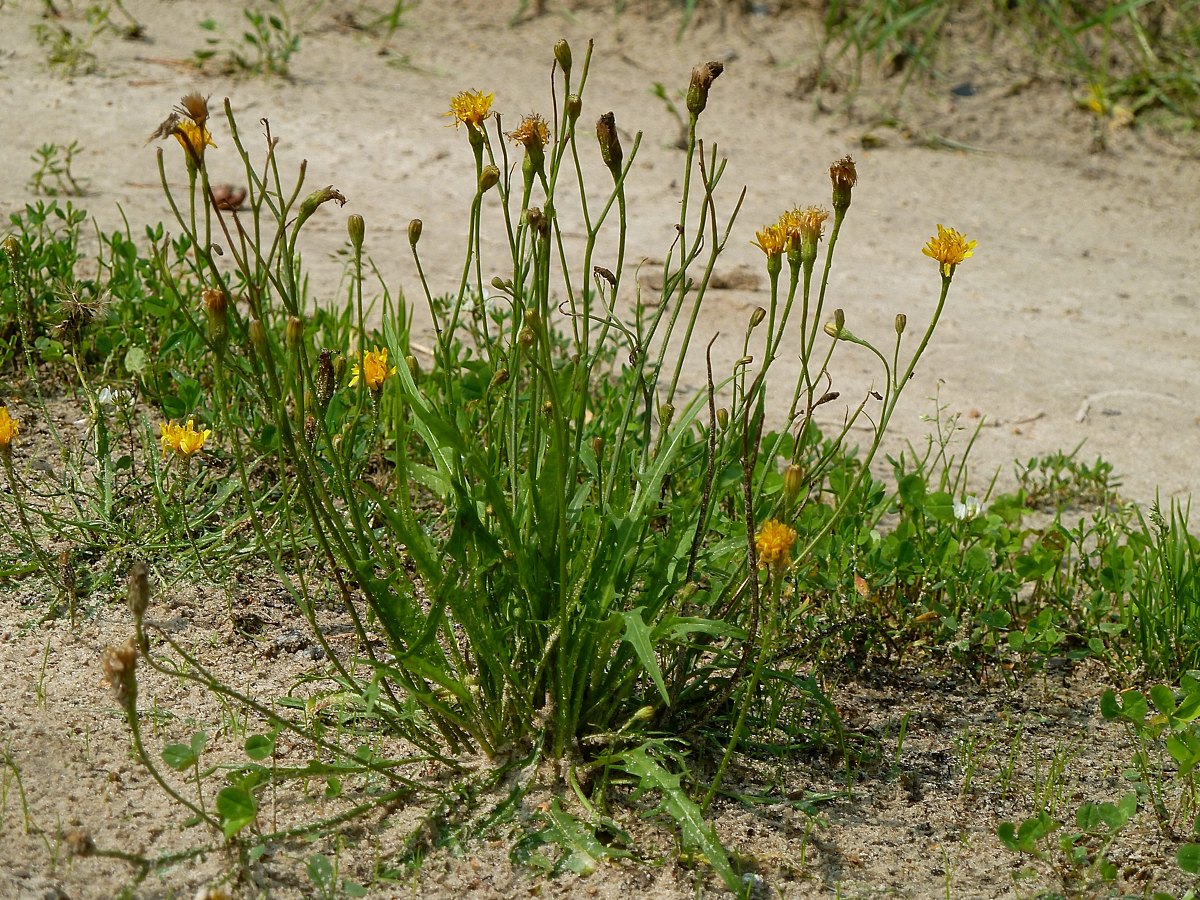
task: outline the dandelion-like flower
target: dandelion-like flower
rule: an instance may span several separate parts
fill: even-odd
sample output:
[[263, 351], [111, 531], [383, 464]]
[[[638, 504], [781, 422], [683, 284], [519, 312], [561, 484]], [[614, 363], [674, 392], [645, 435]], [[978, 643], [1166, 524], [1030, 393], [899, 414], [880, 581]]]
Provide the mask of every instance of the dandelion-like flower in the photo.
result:
[[769, 257], [778, 257], [787, 249], [788, 233], [785, 227], [780, 222], [766, 227], [756, 232], [756, 240], [751, 242], [758, 247]]
[[194, 419], [189, 419], [186, 426], [178, 425], [170, 421], [160, 424], [160, 441], [164, 457], [173, 451], [178, 455], [189, 459], [203, 448], [207, 439], [212, 435], [211, 429], [196, 429]]
[[389, 370], [388, 363], [388, 348], [364, 352], [361, 365], [356, 363], [352, 369], [352, 377], [348, 385], [354, 386], [361, 378], [372, 392], [380, 391], [385, 380], [397, 372], [397, 368], [393, 365]]
[[820, 207], [814, 206], [802, 208], [796, 208], [785, 212], [780, 218], [780, 225], [786, 229], [790, 238], [802, 246], [810, 245], [814, 248], [823, 235], [823, 226], [829, 215], [828, 211]]
[[922, 250], [923, 254], [939, 262], [943, 277], [950, 278], [955, 267], [971, 256], [978, 242], [966, 240], [965, 235], [953, 229], [949, 229], [937, 224], [937, 235], [931, 238]]
[[791, 550], [797, 538], [797, 532], [790, 527], [776, 520], [772, 519], [765, 522], [760, 528], [756, 537], [756, 550], [760, 564], [775, 569], [785, 567], [790, 560]]
[[549, 140], [549, 129], [545, 120], [539, 114], [531, 113], [523, 118], [515, 129], [506, 134], [514, 143], [518, 143], [529, 149], [546, 146]]
[[11, 416], [6, 406], [0, 406], [0, 450], [6, 451], [10, 450], [13, 440], [19, 433], [19, 421]]
[[481, 124], [491, 113], [491, 107], [494, 100], [494, 94], [477, 91], [461, 91], [451, 99], [449, 111], [445, 115], [453, 118], [455, 126], [464, 124], [475, 129], [481, 130]]

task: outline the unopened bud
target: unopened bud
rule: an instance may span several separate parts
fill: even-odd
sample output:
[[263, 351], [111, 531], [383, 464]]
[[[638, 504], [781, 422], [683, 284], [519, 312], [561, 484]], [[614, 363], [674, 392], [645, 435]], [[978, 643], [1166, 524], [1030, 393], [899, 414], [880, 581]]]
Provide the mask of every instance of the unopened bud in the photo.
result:
[[835, 308], [834, 313], [834, 320], [836, 327], [839, 331], [843, 329], [845, 325], [845, 314], [843, 308]]
[[591, 448], [595, 457], [598, 459], [602, 456], [604, 445], [604, 438], [601, 436], [596, 436], [591, 443]]
[[506, 292], [508, 291], [508, 286], [504, 280], [499, 276], [494, 276], [491, 281], [491, 285], [495, 290]]
[[332, 354], [329, 349], [322, 349], [318, 356], [317, 367], [315, 379], [316, 385], [316, 395], [317, 403], [321, 410], [326, 409], [333, 396], [336, 384]]
[[296, 316], [289, 316], [286, 327], [285, 333], [287, 342], [290, 347], [295, 348], [299, 346], [304, 336], [304, 323], [302, 319]]
[[410, 354], [405, 357], [405, 361], [411, 377], [414, 382], [417, 380], [420, 374], [420, 367], [416, 357]]
[[817, 399], [813, 405], [814, 409], [819, 406], [836, 400], [840, 396], [840, 392], [835, 390], [830, 390], [821, 395], [821, 397]]
[[554, 408], [554, 403], [548, 399], [542, 403], [542, 412], [548, 419], [553, 414]]
[[799, 495], [804, 485], [804, 475], [803, 471], [799, 465], [793, 463], [786, 468], [784, 475], [784, 483], [785, 497], [789, 503], [793, 503]]
[[485, 193], [498, 183], [500, 175], [499, 169], [494, 165], [489, 164], [483, 167], [479, 179], [479, 193]]
[[768, 313], [762, 306], [755, 308], [751, 315], [749, 328], [753, 329], [762, 323]]
[[147, 564], [142, 561], [135, 561], [127, 574], [127, 594], [128, 604], [135, 621], [140, 622], [148, 608], [149, 602], [149, 572]]
[[256, 318], [250, 321], [248, 328], [249, 335], [253, 348], [265, 361], [268, 357], [269, 352], [266, 331], [262, 321]]
[[10, 235], [4, 239], [2, 246], [5, 253], [9, 258], [12, 263], [20, 256], [21, 247], [20, 242], [15, 235]]
[[734, 364], [734, 369], [750, 365], [754, 359], [753, 355], [745, 355], [737, 360]]
[[553, 50], [556, 61], [565, 74], [569, 76], [572, 66], [572, 54], [570, 46], [565, 39], [560, 39], [555, 44]]
[[721, 407], [716, 410], [716, 420], [719, 427], [723, 430], [727, 428], [729, 423], [729, 412], [727, 408]]
[[422, 220], [418, 218], [413, 218], [408, 225], [408, 239], [411, 246], [415, 248], [421, 237], [423, 225]]
[[900, 313], [895, 316], [895, 330], [898, 335], [902, 335], [905, 330], [907, 321], [906, 314]]
[[528, 349], [532, 348], [536, 342], [536, 333], [530, 326], [526, 325], [520, 331], [518, 335], [518, 342], [523, 348]]
[[510, 376], [508, 369], [502, 368], [495, 373], [491, 381], [490, 387], [495, 388], [503, 385], [509, 380]]
[[344, 378], [347, 362], [344, 356], [338, 354], [333, 357], [333, 369], [334, 377], [332, 382], [335, 387], [341, 384]]
[[573, 126], [581, 114], [582, 108], [582, 103], [581, 98], [578, 94], [572, 93], [566, 99], [564, 107], [567, 120]]
[[659, 413], [660, 425], [664, 430], [670, 427], [675, 411], [673, 404], [669, 403], [660, 404]]
[[348, 217], [347, 224], [348, 235], [352, 244], [356, 251], [361, 251], [364, 242], [365, 232], [365, 221], [361, 215], [353, 214]]
[[686, 100], [688, 109], [692, 116], [698, 116], [706, 107], [711, 86], [714, 80], [722, 74], [724, 67], [720, 61], [711, 61], [695, 67], [692, 71]]
[[616, 127], [614, 114], [610, 111], [604, 114], [598, 119], [596, 129], [602, 160], [615, 179], [619, 178], [623, 160], [623, 152]]
[[205, 289], [202, 296], [205, 306], [209, 337], [217, 351], [218, 355], [222, 353], [228, 340], [228, 309], [226, 297], [223, 291], [215, 289]]

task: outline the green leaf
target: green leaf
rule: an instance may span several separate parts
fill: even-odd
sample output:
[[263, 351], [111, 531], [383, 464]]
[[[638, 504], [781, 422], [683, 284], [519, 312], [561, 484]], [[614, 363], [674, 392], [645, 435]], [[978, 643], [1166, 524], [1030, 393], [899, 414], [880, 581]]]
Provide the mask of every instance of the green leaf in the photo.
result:
[[266, 735], [253, 735], [246, 740], [245, 745], [245, 753], [253, 760], [261, 760], [273, 755], [275, 748], [275, 742], [274, 737]]
[[327, 896], [333, 894], [336, 887], [336, 877], [333, 865], [327, 857], [321, 854], [314, 854], [308, 860], [306, 866], [306, 872], [311, 883]]
[[1195, 875], [1200, 875], [1200, 844], [1192, 843], [1187, 843], [1180, 847], [1177, 854], [1177, 861], [1180, 868], [1185, 872]]
[[240, 787], [226, 787], [217, 794], [215, 806], [220, 819], [223, 833], [227, 839], [232, 838], [255, 820], [258, 811], [257, 802], [250, 792]]
[[1156, 709], [1165, 715], [1170, 716], [1175, 712], [1176, 706], [1174, 694], [1171, 688], [1163, 684], [1157, 684], [1150, 688], [1149, 693], [1150, 699]]
[[622, 753], [617, 759], [618, 765], [640, 780], [639, 791], [654, 790], [660, 793], [662, 800], [660, 806], [679, 826], [684, 846], [700, 853], [721, 877], [729, 890], [740, 893], [744, 887], [741, 880], [731, 866], [724, 848], [710, 825], [705, 823], [700, 809], [680, 786], [681, 775], [669, 772], [647, 752], [646, 746]]
[[132, 374], [139, 375], [145, 371], [147, 364], [147, 355], [144, 349], [134, 346], [129, 349], [124, 358], [124, 366], [127, 371]]
[[164, 748], [162, 755], [164, 762], [175, 771], [184, 771], [190, 768], [195, 764], [197, 757], [190, 746], [182, 744], [172, 744]]
[[626, 626], [624, 640], [632, 646], [643, 666], [654, 682], [665, 705], [670, 703], [664, 679], [652, 645], [649, 628], [642, 618], [643, 607], [638, 607], [623, 614]]

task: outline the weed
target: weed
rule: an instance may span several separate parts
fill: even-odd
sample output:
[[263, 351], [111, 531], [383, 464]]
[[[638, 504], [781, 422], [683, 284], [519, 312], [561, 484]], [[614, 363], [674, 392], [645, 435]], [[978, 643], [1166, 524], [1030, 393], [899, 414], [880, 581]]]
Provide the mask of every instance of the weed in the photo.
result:
[[79, 196], [85, 193], [85, 179], [77, 177], [71, 168], [75, 158], [83, 149], [75, 140], [64, 147], [53, 143], [41, 145], [30, 159], [38, 166], [28, 181], [28, 188], [35, 194], [47, 196]]

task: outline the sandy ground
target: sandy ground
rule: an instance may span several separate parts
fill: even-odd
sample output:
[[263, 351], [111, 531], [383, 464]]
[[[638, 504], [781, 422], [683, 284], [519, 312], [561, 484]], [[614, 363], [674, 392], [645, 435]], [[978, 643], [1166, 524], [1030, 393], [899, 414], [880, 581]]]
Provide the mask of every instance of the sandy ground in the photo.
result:
[[[552, 3], [550, 13], [509, 27], [513, 3], [425, 3], [408, 13], [384, 56], [376, 39], [333, 23], [357, 4], [332, 2], [312, 18], [288, 80], [199, 75], [187, 63], [208, 36], [197, 24], [212, 14], [222, 35], [239, 34], [239, 5], [128, 0], [127, 6], [147, 28], [143, 42], [96, 38], [97, 73], [66, 79], [50, 71], [31, 34], [43, 7], [31, 1], [0, 7], [0, 212], [15, 212], [30, 200], [31, 153], [41, 144], [80, 142], [75, 172], [89, 180], [84, 204], [105, 231], [167, 219], [148, 136], [185, 91], [229, 97], [247, 136], [267, 117], [288, 165], [307, 158], [309, 185], [335, 184], [351, 201], [340, 214], [325, 208], [309, 226], [305, 252], [318, 300], [338, 301], [346, 213], [365, 216], [369, 250], [390, 284], [417, 294], [404, 228], [414, 215], [425, 220], [422, 254], [436, 291], [455, 286], [473, 177], [466, 139], [441, 119], [452, 94], [467, 87], [489, 90], [510, 126], [527, 110], [547, 112], [551, 45], [567, 36], [580, 60], [589, 37], [596, 45], [583, 119], [614, 109], [627, 147], [643, 131], [640, 162], [630, 181], [630, 258], [661, 259], [670, 241], [683, 156], [673, 146], [679, 129], [650, 89], [657, 82], [681, 91], [694, 64], [711, 58], [725, 62], [701, 129], [730, 156], [724, 201], [745, 183], [747, 198], [724, 267], [762, 271], [752, 232], [792, 204], [828, 203], [827, 164], [850, 152], [861, 175], [831, 282], [831, 297], [856, 333], [888, 340], [896, 311], [921, 324], [936, 300], [937, 268], [919, 250], [939, 221], [979, 240], [976, 255], [959, 269], [944, 322], [897, 415], [891, 451], [927, 434], [935, 393], [950, 413], [986, 423], [971, 460], [977, 486], [998, 469], [1010, 479], [1013, 462], [1083, 444], [1081, 458], [1110, 460], [1132, 499], [1191, 495], [1200, 485], [1197, 313], [1200, 303], [1200, 162], [1161, 136], [1132, 129], [1107, 131], [1107, 151], [1094, 152], [1094, 122], [1061, 86], [1046, 83], [1013, 52], [945, 59], [946, 78], [931, 89], [913, 87], [888, 125], [868, 90], [848, 114], [817, 111], [843, 99], [801, 90], [816, 58], [813, 29], [802, 16], [710, 14], [677, 43], [678, 9], [654, 3], [615, 17], [611, 3], [573, 11]], [[732, 807], [717, 818], [723, 839], [762, 862], [767, 881], [783, 896], [932, 896], [1024, 896], [1047, 882], [1022, 880], [1014, 856], [997, 851], [995, 823], [1027, 812], [1018, 801], [964, 799], [956, 741], [983, 718], [1000, 735], [1000, 767], [1013, 719], [1045, 727], [1045, 752], [1096, 731], [1094, 692], [1061, 687], [1040, 706], [1022, 698], [938, 701], [956, 709], [910, 742], [912, 769], [934, 784], [919, 803], [893, 783], [831, 810], [801, 862], [806, 825], [783, 807], [763, 817]], [[106, 614], [74, 634], [64, 624], [31, 631], [21, 626], [38, 615], [38, 598], [17, 590], [2, 598], [0, 740], [24, 774], [35, 821], [50, 833], [74, 817], [109, 845], [169, 847], [179, 842], [178, 820], [128, 758], [126, 738], [93, 676], [98, 648], [122, 636], [119, 613]], [[407, 891], [419, 896], [607, 895], [690, 896], [710, 892], [679, 867], [609, 868], [591, 880], [539, 886], [498, 857], [434, 858]], [[1, 822], [0, 895], [18, 897], [111, 896], [128, 872], [92, 861], [62, 862], [55, 838], [24, 834], [11, 797]], [[700, 330], [735, 335], [764, 296], [765, 278], [714, 292]], [[1079, 797], [1112, 790], [1124, 751], [1108, 732], [1109, 751], [1092, 760], [1083, 742]], [[1127, 850], [1129, 872], [1144, 870], [1169, 887], [1164, 848], [1143, 834]], [[865, 357], [844, 354], [835, 385], [848, 397], [862, 396], [878, 376]], [[184, 896], [220, 868], [214, 861], [146, 887], [145, 896]], [[218, 123], [209, 162], [215, 181], [239, 178], [227, 133]], [[151, 691], [166, 708], [205, 724], [220, 718], [166, 685]], [[865, 688], [858, 701], [892, 734], [899, 716]], [[267, 684], [285, 685], [300, 662], [262, 671]], [[818, 788], [821, 777], [799, 767], [784, 777]], [[912, 684], [879, 689], [886, 697], [919, 696]], [[717, 351], [726, 366], [740, 353], [730, 337]], [[216, 633], [210, 612], [187, 627]], [[279, 883], [278, 895], [304, 894], [303, 885]], [[949, 86], [969, 81], [975, 95], [955, 96]], [[483, 268], [504, 263], [494, 242]]]

